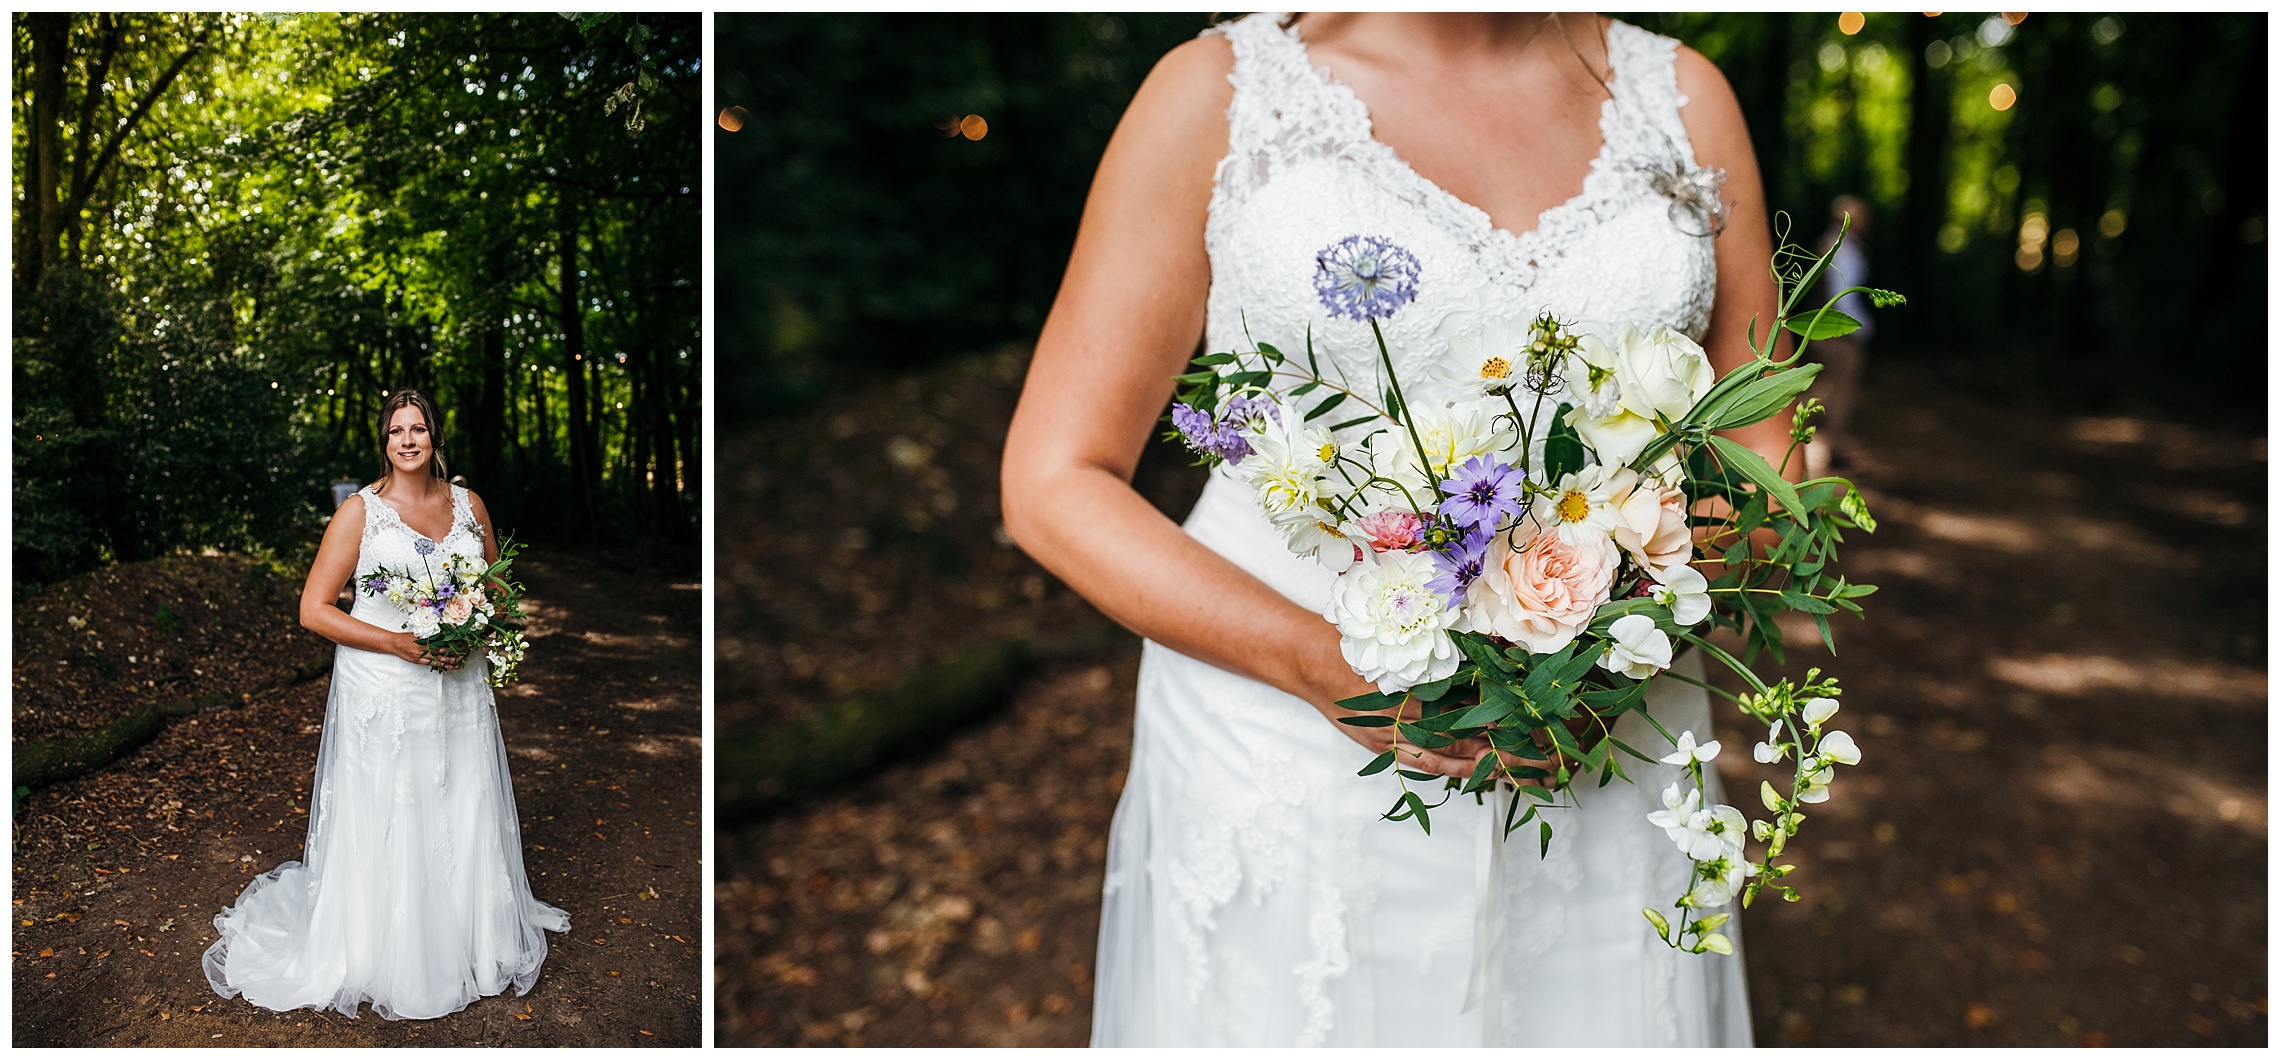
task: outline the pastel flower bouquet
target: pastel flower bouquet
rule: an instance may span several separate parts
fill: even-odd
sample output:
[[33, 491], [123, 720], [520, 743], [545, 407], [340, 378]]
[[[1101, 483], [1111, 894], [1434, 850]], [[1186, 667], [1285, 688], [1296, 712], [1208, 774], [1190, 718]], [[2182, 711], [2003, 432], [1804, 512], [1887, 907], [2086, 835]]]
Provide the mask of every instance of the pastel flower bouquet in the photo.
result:
[[429, 650], [432, 670], [445, 673], [481, 652], [489, 665], [487, 681], [495, 689], [516, 680], [528, 645], [523, 629], [527, 616], [522, 606], [523, 586], [513, 576], [511, 565], [521, 546], [510, 538], [501, 544], [499, 559], [494, 564], [447, 553], [435, 559], [436, 545], [423, 539], [413, 545], [424, 568], [419, 572], [379, 567], [361, 581], [362, 593], [384, 599], [404, 612], [402, 631], [413, 633], [419, 645]]
[[[1337, 576], [1325, 617], [1339, 630], [1344, 658], [1379, 691], [1343, 701], [1348, 726], [1397, 727], [1401, 744], [1430, 750], [1481, 737], [1495, 750], [1463, 781], [1402, 767], [1398, 748], [1379, 753], [1360, 773], [1393, 772], [1401, 791], [1385, 817], [1431, 829], [1430, 813], [1458, 794], [1500, 793], [1504, 835], [1536, 822], [1541, 855], [1554, 836], [1549, 811], [1574, 795], [1581, 775], [1626, 779], [1620, 755], [1682, 769], [1651, 818], [1694, 864], [1674, 919], [1651, 907], [1643, 912], [1666, 943], [1695, 952], [1732, 952], [1716, 908], [1769, 887], [1796, 901], [1778, 858], [1805, 818], [1801, 806], [1827, 800], [1835, 767], [1861, 760], [1855, 740], [1828, 725], [1841, 690], [1818, 671], [1769, 683], [1751, 668], [1762, 653], [1782, 657], [1781, 613], [1805, 614], [1833, 651], [1828, 619], [1876, 591], [1833, 572], [1842, 531], [1876, 526], [1853, 484], [1835, 476], [1792, 484], [1772, 462], [1723, 434], [1792, 411], [1784, 464], [1801, 457], [1817, 402], [1797, 402], [1819, 368], [1798, 359], [1805, 342], [1847, 334], [1860, 325], [1831, 306], [1798, 311], [1829, 260], [1786, 243], [1774, 259], [1780, 317], [1761, 335], [1751, 322], [1753, 360], [1719, 379], [1699, 344], [1666, 326], [1577, 327], [1550, 314], [1488, 323], [1450, 341], [1431, 369], [1445, 401], [1410, 404], [1380, 324], [1416, 298], [1421, 267], [1410, 251], [1377, 237], [1356, 234], [1320, 251], [1313, 285], [1328, 316], [1367, 324], [1375, 341], [1375, 377], [1356, 381], [1318, 357], [1310, 326], [1303, 357], [1267, 345], [1197, 357], [1169, 416], [1173, 437], [1246, 484], [1293, 554], [1319, 562]], [[1794, 763], [1785, 786], [1762, 785], [1765, 820], [1704, 800], [1703, 767], [1720, 749], [1690, 730], [1673, 734], [1644, 708], [1648, 681], [1661, 676], [1703, 686], [1767, 729], [1756, 760]], [[1737, 697], [1670, 668], [1688, 646], [1732, 670], [1749, 689]], [[1651, 754], [1614, 737], [1615, 720], [1639, 712], [1669, 746]], [[1739, 634], [1739, 658], [1710, 639], [1718, 628]], [[1903, 301], [1893, 292], [1851, 288], [1882, 306]], [[1775, 357], [1782, 330], [1800, 339], [1798, 353]], [[1439, 803], [1411, 785], [1446, 780]]]

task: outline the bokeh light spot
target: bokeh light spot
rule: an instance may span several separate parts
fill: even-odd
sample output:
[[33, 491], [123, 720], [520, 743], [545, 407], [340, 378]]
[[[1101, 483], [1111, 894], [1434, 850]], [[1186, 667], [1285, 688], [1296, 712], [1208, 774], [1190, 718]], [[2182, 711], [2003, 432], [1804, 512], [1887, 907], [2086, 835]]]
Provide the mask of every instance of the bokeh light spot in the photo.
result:
[[983, 117], [977, 114], [969, 114], [959, 123], [959, 132], [969, 140], [978, 141], [984, 138], [988, 132], [988, 123]]
[[1858, 34], [1865, 25], [1865, 14], [1857, 11], [1849, 11], [1840, 14], [1837, 25], [1840, 31], [1848, 36]]
[[1999, 83], [1992, 88], [1988, 97], [1990, 106], [1997, 111], [2007, 111], [2013, 107], [2017, 100], [2016, 90], [2008, 84]]
[[740, 131], [745, 125], [750, 114], [744, 107], [732, 105], [722, 110], [717, 118], [720, 128], [731, 133]]

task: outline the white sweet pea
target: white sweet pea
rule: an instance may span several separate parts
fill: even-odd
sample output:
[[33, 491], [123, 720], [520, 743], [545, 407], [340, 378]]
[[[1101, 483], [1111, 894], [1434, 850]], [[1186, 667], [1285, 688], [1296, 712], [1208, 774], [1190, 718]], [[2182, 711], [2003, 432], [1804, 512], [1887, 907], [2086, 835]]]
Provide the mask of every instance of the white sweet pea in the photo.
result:
[[1609, 628], [1609, 641], [1599, 658], [1598, 665], [1611, 672], [1620, 673], [1635, 680], [1645, 680], [1669, 667], [1672, 659], [1672, 645], [1667, 635], [1658, 628], [1651, 617], [1632, 613], [1617, 619]]
[[1783, 725], [1782, 719], [1777, 718], [1769, 727], [1769, 734], [1766, 740], [1755, 745], [1753, 749], [1753, 758], [1760, 763], [1776, 763], [1786, 757], [1787, 748], [1777, 742]]
[[1430, 553], [1391, 552], [1372, 556], [1338, 579], [1326, 618], [1339, 628], [1343, 657], [1362, 676], [1376, 683], [1382, 692], [1393, 693], [1452, 674], [1460, 664], [1459, 653], [1448, 631], [1458, 620], [1460, 612], [1427, 585], [1438, 573]]
[[1824, 697], [1818, 697], [1808, 701], [1802, 712], [1803, 717], [1808, 725], [1816, 729], [1839, 710], [1838, 700]]
[[1799, 803], [1819, 803], [1827, 801], [1830, 796], [1829, 787], [1834, 778], [1834, 768], [1824, 766], [1816, 769], [1809, 769], [1798, 789], [1795, 798]]
[[1711, 607], [1706, 578], [1690, 566], [1680, 565], [1658, 572], [1652, 598], [1671, 610], [1674, 621], [1681, 625], [1690, 626], [1699, 622], [1709, 615]]
[[1861, 754], [1854, 740], [1843, 730], [1832, 730], [1821, 737], [1817, 745], [1818, 756], [1832, 762], [1849, 766], [1858, 764], [1861, 759]]
[[1687, 825], [1699, 808], [1701, 794], [1699, 789], [1682, 792], [1682, 785], [1675, 780], [1662, 795], [1665, 810], [1651, 812], [1648, 816], [1649, 822], [1663, 829], [1682, 850], [1688, 847]]
[[1683, 901], [1694, 908], [1702, 909], [1727, 904], [1745, 884], [1748, 878], [1757, 874], [1757, 866], [1746, 859], [1736, 856], [1712, 860], [1708, 866], [1715, 875], [1698, 883]]
[[1691, 729], [1681, 733], [1676, 751], [1658, 760], [1664, 764], [1686, 767], [1698, 762], [1707, 763], [1715, 759], [1720, 750], [1720, 742], [1713, 740], [1697, 744]]

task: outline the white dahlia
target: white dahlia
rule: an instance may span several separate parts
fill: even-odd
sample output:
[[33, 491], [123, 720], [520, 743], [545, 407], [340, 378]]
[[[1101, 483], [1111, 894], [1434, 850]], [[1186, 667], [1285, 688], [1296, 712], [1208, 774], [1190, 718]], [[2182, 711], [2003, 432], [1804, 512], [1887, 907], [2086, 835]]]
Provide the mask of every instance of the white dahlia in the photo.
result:
[[1376, 683], [1382, 692], [1393, 693], [1452, 674], [1459, 664], [1459, 654], [1450, 632], [1460, 614], [1444, 597], [1427, 586], [1439, 573], [1429, 553], [1387, 552], [1367, 559], [1338, 579], [1326, 617], [1340, 630], [1343, 657], [1360, 675]]

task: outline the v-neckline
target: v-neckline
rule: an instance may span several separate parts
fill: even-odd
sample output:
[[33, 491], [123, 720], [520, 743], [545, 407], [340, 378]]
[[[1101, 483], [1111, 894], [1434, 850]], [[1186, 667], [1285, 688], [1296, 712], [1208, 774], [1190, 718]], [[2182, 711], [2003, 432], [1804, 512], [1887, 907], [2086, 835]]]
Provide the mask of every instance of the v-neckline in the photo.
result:
[[458, 528], [457, 493], [451, 494], [451, 511], [446, 532], [441, 538], [430, 536], [411, 526], [398, 506], [382, 497], [376, 487], [371, 493], [370, 498], [387, 506], [396, 522], [416, 537], [431, 544], [440, 546], [442, 540], [449, 538]]
[[1612, 87], [1622, 78], [1614, 63], [1613, 26], [1609, 26], [1609, 99], [1603, 100], [1597, 124], [1601, 142], [1589, 164], [1578, 193], [1539, 212], [1532, 227], [1518, 234], [1496, 224], [1493, 217], [1485, 210], [1421, 174], [1391, 146], [1376, 136], [1374, 117], [1366, 101], [1325, 66], [1315, 64], [1295, 24], [1282, 33], [1297, 50], [1298, 59], [1326, 90], [1347, 100], [1359, 116], [1367, 145], [1427, 196], [1437, 198], [1508, 248], [1543, 242], [1548, 224], [1570, 213], [1584, 210], [1597, 191], [1595, 185], [1609, 162], [1614, 137], [1610, 127], [1618, 117]]

